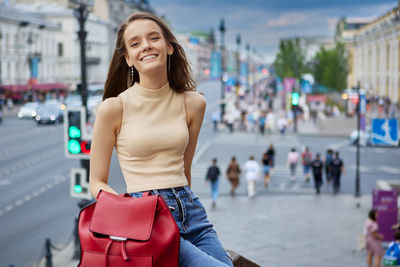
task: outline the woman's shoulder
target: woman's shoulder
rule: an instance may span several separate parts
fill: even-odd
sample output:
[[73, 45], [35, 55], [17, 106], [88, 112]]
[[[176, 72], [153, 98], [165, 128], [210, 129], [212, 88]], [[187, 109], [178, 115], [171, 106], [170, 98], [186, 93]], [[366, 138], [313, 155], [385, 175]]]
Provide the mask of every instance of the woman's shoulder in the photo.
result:
[[118, 97], [111, 97], [106, 99], [98, 106], [96, 114], [96, 117], [100, 116], [106, 118], [106, 119], [110, 118], [114, 119], [118, 117], [122, 116], [123, 108], [122, 100]]
[[195, 91], [186, 91], [182, 94], [184, 94], [184, 98], [186, 106], [189, 108], [197, 110], [205, 109], [206, 105], [206, 102], [203, 96], [199, 93]]

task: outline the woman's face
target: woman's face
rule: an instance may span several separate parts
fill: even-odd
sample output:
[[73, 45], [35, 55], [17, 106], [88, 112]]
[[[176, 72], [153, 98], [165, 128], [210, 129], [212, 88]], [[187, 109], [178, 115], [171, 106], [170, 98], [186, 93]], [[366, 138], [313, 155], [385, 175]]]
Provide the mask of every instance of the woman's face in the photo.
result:
[[133, 66], [137, 69], [139, 73], [148, 73], [156, 71], [163, 71], [166, 69], [167, 59], [167, 55], [171, 55], [173, 52], [173, 47], [167, 43], [162, 33], [162, 30], [158, 24], [151, 20], [145, 19], [140, 19], [129, 23], [124, 33], [124, 39], [126, 50], [125, 58], [127, 63], [130, 67]]

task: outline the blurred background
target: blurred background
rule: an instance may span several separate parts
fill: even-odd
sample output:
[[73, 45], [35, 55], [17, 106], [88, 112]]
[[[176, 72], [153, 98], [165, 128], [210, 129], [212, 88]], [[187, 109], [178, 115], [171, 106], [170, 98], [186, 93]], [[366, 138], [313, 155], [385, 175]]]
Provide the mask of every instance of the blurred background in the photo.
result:
[[[357, 242], [370, 208], [378, 209], [380, 230], [384, 237], [383, 247], [393, 240], [393, 225], [399, 221], [398, 194], [400, 187], [399, 110], [400, 104], [400, 1], [392, 0], [315, 1], [269, 0], [228, 1], [138, 0], [0, 0], [0, 230], [0, 266], [76, 266], [79, 258], [79, 241], [76, 235], [76, 220], [80, 208], [92, 199], [88, 190], [88, 163], [90, 152], [91, 132], [115, 44], [118, 27], [133, 12], [145, 11], [159, 15], [168, 22], [190, 61], [194, 79], [207, 101], [207, 109], [192, 168], [193, 191], [199, 195], [225, 247], [233, 250], [262, 266], [315, 266], [366, 266], [366, 251], [357, 249]], [[231, 185], [225, 174], [231, 157], [235, 155], [242, 168], [251, 154], [262, 167], [262, 155], [272, 146], [274, 152], [268, 187], [264, 184], [264, 174], [260, 173], [255, 198], [248, 198], [244, 171], [236, 194], [231, 194]], [[328, 149], [338, 153], [344, 165], [339, 195], [335, 193], [324, 172], [321, 194], [317, 194], [313, 180], [309, 181], [303, 169], [306, 146], [314, 159], [318, 152], [324, 164], [329, 165]], [[216, 206], [212, 205], [209, 186], [203, 182], [212, 158], [216, 158], [223, 175], [219, 179], [219, 196]], [[113, 155], [110, 172], [110, 182], [117, 191], [124, 192], [125, 186], [117, 158]], [[291, 180], [287, 154], [293, 147], [298, 153], [296, 181]]]

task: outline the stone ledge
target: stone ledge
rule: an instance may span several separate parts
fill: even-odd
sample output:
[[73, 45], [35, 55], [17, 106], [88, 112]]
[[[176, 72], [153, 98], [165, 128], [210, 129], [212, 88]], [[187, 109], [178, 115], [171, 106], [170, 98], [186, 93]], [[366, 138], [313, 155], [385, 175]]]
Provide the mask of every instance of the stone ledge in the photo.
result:
[[232, 259], [234, 267], [261, 267], [261, 266], [257, 264], [242, 256], [235, 252], [230, 250], [226, 250]]

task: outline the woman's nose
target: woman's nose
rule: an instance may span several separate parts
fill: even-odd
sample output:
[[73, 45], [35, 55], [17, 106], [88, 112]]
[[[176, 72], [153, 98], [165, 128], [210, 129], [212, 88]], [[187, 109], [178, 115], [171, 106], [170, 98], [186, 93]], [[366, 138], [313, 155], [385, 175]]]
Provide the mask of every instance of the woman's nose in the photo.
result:
[[151, 49], [150, 41], [149, 43], [146, 39], [142, 44], [143, 44], [143, 49], [142, 47], [143, 51], [145, 51]]

